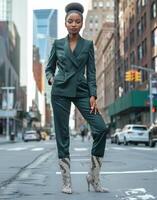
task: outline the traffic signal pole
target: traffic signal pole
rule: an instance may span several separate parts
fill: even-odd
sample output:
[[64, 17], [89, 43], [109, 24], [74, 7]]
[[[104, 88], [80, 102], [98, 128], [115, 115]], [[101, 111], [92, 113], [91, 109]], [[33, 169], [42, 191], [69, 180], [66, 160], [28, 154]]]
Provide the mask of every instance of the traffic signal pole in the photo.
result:
[[155, 70], [148, 68], [147, 68], [140, 66], [135, 65], [131, 65], [132, 68], [140, 69], [145, 71], [149, 73], [149, 93], [150, 107], [150, 125], [152, 125], [153, 121], [153, 111], [152, 113], [153, 106], [153, 102], [152, 87], [152, 74], [156, 73], [155, 72]]

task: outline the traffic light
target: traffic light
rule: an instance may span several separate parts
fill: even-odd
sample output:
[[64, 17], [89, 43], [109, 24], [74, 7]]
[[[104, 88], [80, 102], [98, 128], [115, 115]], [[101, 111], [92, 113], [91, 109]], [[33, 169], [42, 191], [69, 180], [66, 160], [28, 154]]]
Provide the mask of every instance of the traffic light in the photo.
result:
[[135, 73], [135, 82], [140, 82], [142, 80], [141, 76], [141, 72], [137, 71]]
[[126, 72], [125, 73], [125, 81], [131, 81], [140, 82], [142, 80], [141, 76], [141, 72], [139, 72], [135, 70], [130, 70]]
[[127, 71], [126, 73], [125, 71], [125, 81], [132, 81], [132, 76], [131, 71]]
[[154, 105], [152, 108], [152, 112], [155, 113], [157, 110], [157, 109]]

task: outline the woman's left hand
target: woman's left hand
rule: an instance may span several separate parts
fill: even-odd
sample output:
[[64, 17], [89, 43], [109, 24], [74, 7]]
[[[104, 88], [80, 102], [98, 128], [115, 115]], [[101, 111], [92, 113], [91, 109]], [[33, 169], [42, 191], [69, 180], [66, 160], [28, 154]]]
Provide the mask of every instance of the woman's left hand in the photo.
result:
[[91, 96], [90, 99], [90, 113], [94, 112], [96, 114], [98, 112], [99, 112], [96, 101], [95, 96]]

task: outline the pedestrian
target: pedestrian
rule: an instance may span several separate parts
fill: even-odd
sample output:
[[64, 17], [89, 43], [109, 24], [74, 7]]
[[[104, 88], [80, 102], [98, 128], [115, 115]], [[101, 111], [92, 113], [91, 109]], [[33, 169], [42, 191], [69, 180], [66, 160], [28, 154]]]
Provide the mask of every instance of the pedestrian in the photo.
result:
[[85, 119], [89, 124], [92, 130], [93, 144], [91, 152], [91, 163], [90, 170], [86, 178], [88, 186], [88, 190], [90, 190], [90, 185], [92, 185], [95, 192], [108, 192], [108, 190], [101, 185], [99, 175], [105, 150], [106, 138], [106, 125], [101, 115], [98, 110], [96, 102], [97, 97], [96, 88], [96, 74], [93, 42], [82, 38], [79, 33], [83, 24], [83, 15], [84, 9], [82, 5], [78, 3], [70, 3], [65, 8], [66, 13], [65, 20], [65, 25], [69, 34], [64, 38], [55, 40], [52, 47], [45, 71], [48, 82], [52, 86], [51, 95], [51, 100], [53, 109], [55, 130], [59, 162], [63, 181], [63, 185], [62, 192], [71, 194], [72, 192], [70, 169], [69, 137], [69, 117], [71, 105], [71, 101], [77, 107]]
[[82, 139], [82, 141], [83, 143], [86, 135], [85, 125], [83, 123], [80, 127], [80, 132]]

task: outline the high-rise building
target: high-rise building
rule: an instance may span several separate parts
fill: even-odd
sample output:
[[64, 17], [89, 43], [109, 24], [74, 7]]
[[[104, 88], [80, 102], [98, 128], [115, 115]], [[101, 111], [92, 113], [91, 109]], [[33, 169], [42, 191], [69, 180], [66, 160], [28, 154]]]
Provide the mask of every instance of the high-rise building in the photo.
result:
[[103, 22], [107, 21], [109, 22], [113, 22], [114, 18], [114, 1], [112, 0], [92, 0], [92, 9], [88, 11], [85, 22], [85, 29], [83, 31], [83, 35], [85, 38], [95, 40], [98, 33], [102, 26]]
[[49, 53], [52, 43], [53, 39], [57, 38], [57, 10], [47, 9], [43, 9], [41, 10], [34, 10], [34, 27], [33, 25], [34, 30], [35, 30], [33, 34], [34, 36], [34, 46], [35, 44], [38, 48], [39, 47], [40, 58], [43, 64], [47, 58], [47, 56]]
[[[149, 83], [149, 73], [144, 70], [141, 71], [142, 75], [142, 80], [138, 82], [129, 81], [125, 81], [125, 74], [127, 71], [132, 69], [132, 64], [144, 67], [145, 70], [149, 68], [154, 69], [157, 73], [157, 6], [157, 0], [151, 0], [148, 1], [144, 0], [117, 0], [115, 6], [115, 96], [116, 100], [114, 104], [111, 105], [109, 109], [109, 113], [114, 122], [120, 127], [116, 128], [123, 128], [124, 124], [131, 123], [141, 123], [145, 124], [150, 125], [150, 103], [148, 91]], [[153, 106], [157, 106], [157, 102], [155, 98], [153, 98]], [[153, 122], [157, 117], [157, 113], [153, 113]]]
[[96, 53], [96, 70], [97, 90], [97, 101], [99, 109], [102, 114], [103, 117], [108, 124], [110, 120], [110, 119], [108, 115], [108, 106], [112, 103], [114, 102], [114, 72], [115, 68], [114, 61], [114, 33], [113, 35], [114, 29], [114, 24], [111, 22], [105, 22], [102, 26], [102, 27], [95, 41], [95, 45], [97, 50]]
[[5, 21], [3, 20], [7, 21], [5, 20], [10, 21], [11, 21], [12, 17], [12, 0], [0, 0], [0, 20], [3, 21], [1, 20]]
[[33, 21], [32, 8], [32, 2], [29, 0], [21, 0], [23, 1], [16, 0], [12, 0], [12, 22], [13, 20], [16, 25], [21, 39], [21, 43], [20, 62], [20, 85], [22, 86], [26, 86], [27, 98], [27, 112], [29, 109], [31, 105], [32, 107], [32, 102], [35, 98], [35, 83], [33, 75], [32, 62], [32, 52], [33, 52], [32, 48], [33, 44], [32, 43], [32, 25]]
[[[17, 0], [12, 0], [12, 20], [16, 25], [17, 28], [21, 39], [21, 44], [20, 61], [20, 85], [25, 86], [27, 85], [27, 77], [29, 65], [28, 62], [28, 51], [29, 47], [28, 47], [30, 40], [29, 42], [28, 35], [28, 2], [25, 0], [21, 1]], [[20, 11], [19, 13], [19, 9], [20, 7]], [[30, 50], [29, 51], [31, 54]]]
[[[0, 131], [1, 129], [0, 134], [10, 134], [12, 129], [12, 131], [16, 131], [15, 129], [17, 126], [17, 117], [16, 112], [21, 106], [22, 101], [19, 97], [20, 90], [19, 79], [19, 72], [20, 64], [19, 66], [20, 42], [20, 37], [17, 30], [15, 25], [13, 22], [5, 21], [0, 21], [0, 74]], [[8, 124], [9, 128], [9, 132], [6, 131], [7, 120], [6, 119], [6, 114], [10, 119]], [[10, 112], [8, 111], [8, 107], [12, 111]], [[17, 102], [19, 106], [17, 108]]]
[[[35, 50], [33, 54], [33, 60], [34, 75], [38, 89], [41, 85], [41, 89], [40, 92], [43, 92], [43, 96], [45, 99], [45, 121], [47, 126], [51, 126], [50, 119], [50, 112], [49, 108], [51, 108], [51, 100], [50, 93], [51, 87], [49, 86], [45, 77], [44, 69], [52, 46], [53, 41], [57, 38], [57, 10], [51, 9], [42, 9], [40, 10], [34, 10], [33, 15], [33, 39], [34, 49], [38, 50], [38, 59], [37, 58], [34, 54], [36, 52]], [[43, 89], [43, 81], [44, 79], [45, 87], [45, 92]], [[35, 56], [37, 60], [34, 60]]]

